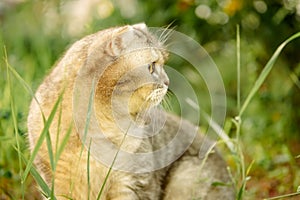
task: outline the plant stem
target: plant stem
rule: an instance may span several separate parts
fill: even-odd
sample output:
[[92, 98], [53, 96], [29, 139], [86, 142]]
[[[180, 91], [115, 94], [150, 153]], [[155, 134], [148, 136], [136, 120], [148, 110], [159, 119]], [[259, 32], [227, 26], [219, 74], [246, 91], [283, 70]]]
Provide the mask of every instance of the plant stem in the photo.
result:
[[240, 93], [240, 73], [241, 65], [240, 48], [240, 29], [239, 25], [237, 25], [236, 36], [236, 44], [237, 56], [236, 54], [237, 58], [237, 110], [240, 111], [240, 103], [241, 105], [240, 96], [241, 96]]

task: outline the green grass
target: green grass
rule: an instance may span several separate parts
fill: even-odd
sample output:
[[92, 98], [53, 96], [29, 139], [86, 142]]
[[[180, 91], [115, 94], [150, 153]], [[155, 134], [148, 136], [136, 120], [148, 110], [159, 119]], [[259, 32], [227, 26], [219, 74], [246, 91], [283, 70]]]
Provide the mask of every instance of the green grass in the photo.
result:
[[[62, 99], [62, 93], [58, 98], [47, 120], [44, 117], [45, 125], [36, 145], [32, 151], [31, 156], [26, 159], [22, 152], [20, 145], [20, 139], [18, 129], [14, 98], [12, 91], [13, 84], [11, 81], [11, 74], [18, 80], [20, 85], [34, 98], [32, 91], [18, 73], [9, 64], [5, 53], [6, 74], [9, 91], [10, 108], [12, 115], [13, 126], [15, 131], [14, 133], [16, 145], [14, 148], [17, 153], [19, 173], [21, 179], [19, 187], [21, 191], [20, 195], [23, 200], [25, 196], [26, 185], [24, 184], [30, 172], [33, 177], [34, 177], [37, 183], [41, 188], [45, 196], [55, 199], [54, 192], [54, 182], [51, 189], [47, 186], [39, 174], [35, 169], [33, 165], [33, 162], [44, 140], [46, 139], [50, 161], [51, 169], [53, 173], [53, 182], [55, 175], [55, 171], [56, 165], [71, 133], [71, 125], [68, 132], [60, 145], [56, 144], [56, 155], [53, 154], [53, 150], [49, 133], [49, 128], [54, 118], [54, 116], [57, 112], [61, 112], [60, 104]], [[235, 152], [231, 152], [236, 155], [236, 164], [239, 171], [240, 177], [240, 188], [238, 189], [237, 198], [239, 200], [243, 199], [247, 181], [249, 180], [248, 175], [252, 164], [246, 170], [242, 147], [240, 145], [240, 133], [242, 122], [242, 116], [250, 103], [272, 69], [276, 60], [283, 49], [288, 43], [297, 38], [300, 37], [300, 33], [297, 33], [289, 38], [280, 45], [264, 68], [250, 91], [241, 107], [239, 105], [236, 107], [240, 108], [239, 113], [236, 117], [232, 119], [236, 128], [236, 135]], [[112, 167], [111, 165], [104, 182], [99, 192], [97, 199], [99, 199], [102, 193], [106, 181], [110, 174]], [[270, 199], [277, 199], [296, 195], [300, 193], [293, 193], [289, 194], [283, 195], [277, 197], [269, 198]], [[237, 59], [239, 63], [240, 57], [238, 47]], [[89, 123], [89, 116], [87, 116], [87, 125], [85, 129], [86, 131]], [[238, 83], [240, 77], [239, 70], [238, 71]], [[239, 46], [239, 39], [237, 39], [237, 46]], [[240, 96], [238, 95], [237, 98], [239, 103]], [[89, 169], [89, 161], [87, 164], [87, 169]], [[23, 165], [26, 165], [25, 169], [23, 169]], [[90, 97], [94, 97], [92, 93]], [[89, 110], [91, 110], [91, 106], [89, 106]], [[238, 63], [238, 69], [240, 65]], [[90, 176], [88, 173], [88, 179]], [[59, 135], [59, 130], [57, 134]], [[117, 157], [116, 153], [115, 159]]]
[[[290, 105], [298, 105], [300, 84], [299, 80], [300, 70], [300, 65], [296, 66], [291, 70], [287, 70], [287, 62], [279, 56], [284, 47], [300, 36], [300, 33], [293, 35], [280, 44], [276, 51], [271, 55], [265, 55], [264, 46], [253, 38], [250, 43], [238, 30], [236, 39], [226, 42], [226, 49], [211, 54], [220, 68], [224, 81], [228, 97], [228, 114], [223, 131], [229, 135], [234, 146], [234, 152], [224, 148], [237, 191], [237, 199], [287, 199], [287, 197], [299, 197], [297, 190], [300, 184], [300, 176], [299, 157], [300, 153], [299, 126], [295, 120], [299, 109]], [[9, 199], [32, 199], [35, 189], [35, 182], [40, 186], [45, 196], [54, 198], [55, 187], [49, 188], [33, 165], [33, 161], [43, 141], [47, 141], [52, 172], [55, 178], [55, 168], [68, 140], [71, 131], [71, 127], [63, 139], [61, 144], [51, 144], [48, 129], [52, 122], [54, 114], [61, 112], [60, 97], [56, 102], [49, 117], [45, 121], [45, 125], [37, 144], [30, 155], [26, 137], [26, 118], [30, 102], [37, 87], [55, 62], [71, 42], [76, 40], [79, 36], [73, 37], [56, 30], [52, 33], [47, 32], [43, 23], [39, 18], [43, 16], [42, 3], [32, 1], [16, 8], [4, 19], [0, 33], [0, 134], [0, 196]], [[255, 58], [263, 56], [269, 58], [264, 67]], [[100, 28], [94, 21], [87, 29], [88, 33]], [[178, 63], [177, 67], [183, 73], [190, 74], [187, 67]], [[123, 24], [122, 20], [114, 15], [114, 24]], [[107, 27], [112, 23], [110, 18], [101, 26]], [[201, 90], [203, 86], [195, 85], [197, 89]], [[91, 175], [88, 169], [88, 180]], [[34, 7], [36, 12], [31, 12]], [[63, 29], [62, 24], [58, 29]], [[236, 72], [237, 76], [231, 76]], [[89, 161], [86, 168], [89, 169]], [[102, 195], [100, 190], [98, 196]], [[219, 143], [226, 143], [225, 140]]]
[[[257, 93], [260, 88], [265, 81], [270, 72], [274, 66], [274, 64], [278, 58], [284, 47], [290, 42], [300, 37], [300, 32], [293, 35], [283, 42], [276, 50], [261, 72], [250, 91], [241, 107], [240, 106], [240, 92], [241, 94], [240, 87], [240, 38], [239, 27], [237, 27], [237, 83], [238, 81], [237, 101], [238, 115], [232, 119], [236, 128], [236, 137], [237, 145], [236, 143], [237, 150], [236, 154], [240, 154], [237, 157], [238, 162], [237, 164], [240, 169], [241, 177], [241, 186], [238, 193], [237, 200], [243, 200], [243, 194], [245, 191], [246, 183], [249, 179], [248, 175], [250, 170], [253, 163], [249, 165], [248, 169], [245, 168], [245, 164], [243, 152], [242, 148], [239, 143], [240, 141], [241, 128], [243, 119], [242, 117], [245, 111], [248, 107], [251, 101]], [[282, 195], [278, 198], [283, 197]]]

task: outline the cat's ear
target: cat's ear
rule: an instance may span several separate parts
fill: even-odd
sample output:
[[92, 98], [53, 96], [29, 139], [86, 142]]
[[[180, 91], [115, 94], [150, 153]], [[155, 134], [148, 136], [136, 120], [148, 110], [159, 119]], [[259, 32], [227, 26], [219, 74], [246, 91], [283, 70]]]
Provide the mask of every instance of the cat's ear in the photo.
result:
[[113, 34], [114, 35], [123, 36], [127, 36], [123, 34], [127, 33], [130, 35], [134, 35], [133, 34], [136, 29], [141, 30], [145, 32], [149, 31], [148, 30], [147, 27], [145, 23], [139, 23], [137, 24], [124, 26], [119, 28], [120, 29], [116, 29]]
[[145, 23], [140, 23], [132, 25], [133, 28], [139, 29], [145, 31], [147, 31], [147, 27]]
[[129, 25], [119, 28], [121, 29], [116, 29], [114, 33], [113, 32], [111, 40], [108, 44], [109, 51], [111, 52], [111, 55], [118, 56], [122, 53], [124, 49], [131, 49], [137, 45], [138, 45], [137, 39], [139, 34], [137, 34], [137, 30], [140, 30], [144, 32], [147, 32], [147, 27], [145, 23], [138, 23], [140, 24]]

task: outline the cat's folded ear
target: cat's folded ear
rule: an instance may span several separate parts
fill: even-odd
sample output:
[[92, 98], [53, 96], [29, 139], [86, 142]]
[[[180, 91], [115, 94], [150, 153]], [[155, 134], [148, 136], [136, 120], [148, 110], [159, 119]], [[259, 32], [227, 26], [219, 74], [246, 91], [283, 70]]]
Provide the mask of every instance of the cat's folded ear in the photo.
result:
[[129, 25], [121, 27], [120, 28], [115, 30], [113, 34], [112, 33], [111, 41], [108, 42], [108, 53], [109, 51], [112, 56], [119, 56], [123, 53], [125, 49], [129, 50], [133, 50], [136, 49], [141, 46], [141, 43], [146, 40], [143, 36], [145, 37], [146, 36], [140, 33], [143, 32], [145, 33], [149, 31], [147, 31], [147, 27], [145, 23], [138, 23], [140, 24]]
[[119, 28], [121, 29], [116, 29], [115, 31], [119, 34], [124, 34], [122, 33], [138, 30], [143, 30], [141, 31], [147, 32], [148, 31], [147, 26], [143, 21], [142, 23], [138, 23], [133, 25], [128, 25], [121, 27]]
[[145, 31], [147, 31], [147, 27], [145, 23], [143, 22], [141, 23], [140, 23], [132, 25], [133, 28], [139, 29]]

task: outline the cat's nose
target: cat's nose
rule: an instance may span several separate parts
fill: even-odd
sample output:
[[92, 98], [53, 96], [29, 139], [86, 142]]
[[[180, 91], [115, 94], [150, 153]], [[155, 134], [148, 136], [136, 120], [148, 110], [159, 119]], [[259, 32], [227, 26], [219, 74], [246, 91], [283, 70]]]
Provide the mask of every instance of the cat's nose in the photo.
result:
[[169, 80], [167, 79], [168, 80], [164, 80], [164, 84], [167, 86], [169, 86]]

